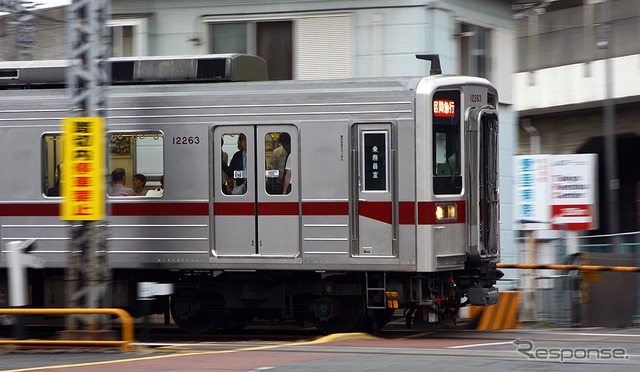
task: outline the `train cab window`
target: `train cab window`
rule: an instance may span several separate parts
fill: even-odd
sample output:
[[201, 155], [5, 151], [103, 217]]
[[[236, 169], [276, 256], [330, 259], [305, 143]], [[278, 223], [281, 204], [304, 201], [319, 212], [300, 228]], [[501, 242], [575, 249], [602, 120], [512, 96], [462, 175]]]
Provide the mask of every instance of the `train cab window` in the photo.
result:
[[42, 170], [42, 194], [48, 197], [61, 197], [60, 190], [62, 151], [62, 133], [52, 133], [50, 134], [44, 134], [41, 140], [43, 165]]
[[462, 190], [461, 161], [460, 157], [461, 141], [460, 91], [439, 91], [434, 94], [433, 103], [433, 158], [434, 194], [459, 194]]
[[[162, 197], [164, 193], [164, 133], [153, 131], [144, 131], [142, 132], [124, 132], [120, 133], [110, 132], [107, 140], [109, 148], [109, 177], [107, 181], [111, 183], [108, 188], [110, 197], [129, 196]], [[124, 185], [116, 186], [119, 182], [113, 180], [113, 172], [117, 169], [124, 170]], [[134, 195], [126, 189], [134, 190]]]
[[495, 94], [489, 93], [487, 95], [487, 101], [488, 105], [493, 106], [491, 107], [496, 108], [496, 98]]
[[[222, 165], [221, 176], [223, 193], [230, 195], [245, 195], [247, 191], [247, 136], [243, 133], [227, 133], [222, 135]], [[230, 158], [229, 154], [232, 154]]]
[[271, 195], [276, 195], [289, 194], [291, 191], [288, 183], [286, 189], [284, 185], [287, 172], [286, 166], [291, 149], [291, 135], [286, 132], [273, 132], [265, 134], [265, 191]]

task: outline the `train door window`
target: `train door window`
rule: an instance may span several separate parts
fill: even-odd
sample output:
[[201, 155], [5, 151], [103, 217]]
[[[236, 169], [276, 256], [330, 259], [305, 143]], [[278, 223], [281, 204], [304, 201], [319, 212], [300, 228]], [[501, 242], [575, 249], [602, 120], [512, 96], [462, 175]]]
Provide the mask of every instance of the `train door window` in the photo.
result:
[[50, 134], [43, 134], [41, 141], [41, 146], [43, 166], [42, 169], [42, 194], [48, 197], [57, 197], [61, 196], [60, 191], [61, 168], [62, 154], [62, 133], [52, 133]]
[[460, 92], [456, 91], [439, 91], [434, 94], [433, 103], [433, 160], [434, 194], [459, 194], [462, 190], [461, 161], [460, 157], [461, 139]]
[[[265, 191], [270, 195], [288, 195], [291, 191], [290, 182], [286, 182], [285, 188], [285, 181], [287, 181], [287, 175], [291, 170], [286, 168], [291, 148], [291, 135], [286, 132], [270, 132], [265, 135]], [[291, 174], [288, 178], [290, 180]]]
[[124, 169], [124, 188], [132, 189], [136, 196], [161, 197], [164, 195], [164, 134], [156, 131], [144, 131], [142, 132], [125, 132], [119, 133], [111, 132], [108, 137], [109, 151], [109, 163], [108, 168], [110, 173], [109, 182], [111, 182], [109, 189], [109, 196], [133, 196], [128, 190], [121, 190], [121, 186], [116, 186], [117, 181], [112, 180], [115, 169]]
[[[221, 185], [223, 193], [229, 195], [245, 195], [247, 191], [247, 138], [245, 133], [226, 133], [222, 135], [222, 149], [221, 160], [222, 158], [221, 177], [222, 183]], [[230, 158], [229, 154], [232, 154]]]
[[387, 163], [388, 159], [387, 154], [387, 131], [362, 131], [363, 157], [362, 156], [363, 191], [388, 191]]

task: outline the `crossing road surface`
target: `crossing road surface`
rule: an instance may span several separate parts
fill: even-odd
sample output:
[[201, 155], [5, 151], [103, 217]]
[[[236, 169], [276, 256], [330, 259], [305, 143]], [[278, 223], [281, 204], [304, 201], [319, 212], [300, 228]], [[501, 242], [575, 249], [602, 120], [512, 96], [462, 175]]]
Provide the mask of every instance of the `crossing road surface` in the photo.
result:
[[227, 342], [167, 343], [136, 344], [136, 352], [125, 353], [118, 350], [12, 350], [6, 347], [0, 350], [0, 371], [87, 371], [96, 372], [120, 370], [129, 372], [135, 371], [328, 371], [366, 370], [373, 371], [471, 370], [514, 371], [526, 370], [565, 371], [640, 371], [640, 329], [596, 329], [531, 328], [519, 330], [499, 331], [482, 331], [458, 329], [398, 331], [383, 332], [381, 338], [365, 334], [340, 334], [293, 341], [248, 340]]

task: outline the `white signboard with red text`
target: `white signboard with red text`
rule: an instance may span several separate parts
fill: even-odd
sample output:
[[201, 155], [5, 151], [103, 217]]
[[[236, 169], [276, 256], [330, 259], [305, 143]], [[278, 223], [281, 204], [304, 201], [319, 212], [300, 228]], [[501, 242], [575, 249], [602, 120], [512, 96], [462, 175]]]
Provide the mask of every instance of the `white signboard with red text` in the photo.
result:
[[539, 229], [592, 230], [598, 228], [597, 213], [597, 154], [568, 154], [566, 155], [530, 155], [516, 156], [515, 162], [516, 172], [516, 225], [518, 229], [525, 230]]
[[552, 191], [551, 195], [552, 209], [552, 221], [556, 228], [567, 230], [592, 230], [598, 228], [597, 213], [597, 184], [596, 180], [597, 154], [573, 154], [571, 155], [553, 155], [551, 163], [551, 173]]

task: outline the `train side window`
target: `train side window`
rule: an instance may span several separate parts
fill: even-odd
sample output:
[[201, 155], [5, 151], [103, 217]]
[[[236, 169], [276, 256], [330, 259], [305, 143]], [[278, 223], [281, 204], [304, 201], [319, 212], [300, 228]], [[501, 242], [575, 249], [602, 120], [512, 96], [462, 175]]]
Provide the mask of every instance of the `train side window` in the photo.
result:
[[43, 134], [41, 141], [43, 166], [42, 167], [42, 185], [41, 192], [48, 197], [60, 197], [60, 187], [62, 155], [62, 133], [53, 133], [49, 134]]
[[434, 194], [459, 194], [462, 190], [461, 161], [460, 157], [461, 139], [460, 91], [439, 91], [434, 94], [433, 103], [433, 154]]
[[271, 195], [276, 195], [289, 194], [291, 191], [289, 187], [284, 187], [285, 176], [287, 172], [285, 168], [291, 149], [291, 135], [286, 132], [273, 132], [265, 134], [265, 191]]
[[120, 193], [110, 191], [115, 186], [111, 177], [112, 172], [119, 167], [125, 171], [125, 182], [123, 186], [133, 190], [136, 196], [161, 197], [164, 195], [164, 134], [156, 131], [144, 131], [142, 132], [125, 132], [119, 133], [111, 132], [108, 137], [109, 151], [109, 175], [108, 180], [111, 184], [109, 188], [111, 196], [124, 196], [125, 193], [129, 195], [128, 191]]
[[[222, 172], [221, 176], [223, 193], [230, 195], [244, 195], [247, 191], [247, 136], [243, 133], [228, 133], [222, 135]], [[232, 154], [230, 159], [229, 154]]]

